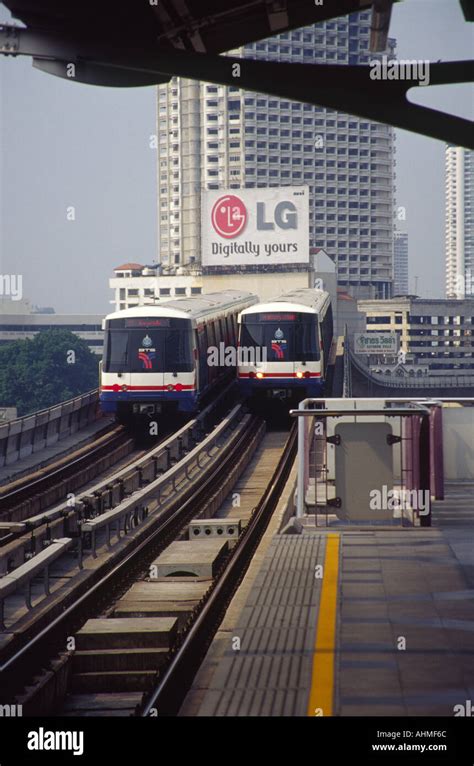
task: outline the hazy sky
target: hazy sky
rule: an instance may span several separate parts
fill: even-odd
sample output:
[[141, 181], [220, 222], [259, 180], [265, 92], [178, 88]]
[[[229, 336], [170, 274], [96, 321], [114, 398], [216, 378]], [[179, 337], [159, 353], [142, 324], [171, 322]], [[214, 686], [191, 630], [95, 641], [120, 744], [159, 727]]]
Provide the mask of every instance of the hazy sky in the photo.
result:
[[[28, 57], [0, 58], [0, 274], [23, 274], [23, 296], [40, 305], [54, 307], [57, 312], [108, 312], [112, 293], [107, 284], [114, 266], [127, 261], [152, 262], [157, 254], [156, 179], [155, 174], [156, 151], [149, 148], [149, 136], [155, 133], [155, 88], [116, 89], [88, 86], [56, 78], [36, 70]], [[409, 235], [410, 289], [417, 274], [419, 295], [444, 295], [444, 143], [397, 129], [397, 203], [407, 209], [405, 228]], [[464, 22], [458, 0], [406, 0], [394, 7], [390, 35], [398, 40], [398, 58], [449, 60], [472, 58], [474, 51], [474, 25]], [[418, 88], [413, 100], [474, 119], [474, 92], [471, 85]], [[0, 3], [0, 22], [10, 21], [9, 12]], [[67, 221], [67, 208], [75, 207], [75, 221]]]

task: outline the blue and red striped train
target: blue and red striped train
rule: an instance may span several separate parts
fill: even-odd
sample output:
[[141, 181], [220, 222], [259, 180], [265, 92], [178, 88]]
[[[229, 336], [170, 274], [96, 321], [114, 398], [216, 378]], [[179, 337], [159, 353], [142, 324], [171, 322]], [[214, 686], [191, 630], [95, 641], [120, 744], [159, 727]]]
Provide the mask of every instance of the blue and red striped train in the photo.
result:
[[270, 397], [288, 398], [294, 394], [300, 397], [320, 396], [324, 390], [333, 334], [332, 306], [329, 294], [323, 290], [308, 288], [287, 292], [268, 302], [254, 304], [241, 312], [239, 319], [239, 339], [240, 349], [238, 371], [239, 386], [245, 395], [250, 396], [261, 394]]
[[100, 405], [103, 412], [115, 414], [120, 421], [127, 421], [142, 416], [153, 416], [160, 413], [194, 412], [199, 409], [202, 399], [218, 385], [236, 376], [236, 362], [230, 364], [220, 356], [218, 364], [210, 364], [209, 349], [229, 348], [236, 351], [239, 313], [258, 301], [257, 295], [236, 290], [228, 290], [223, 292], [167, 301], [159, 305], [144, 306], [112, 313], [104, 319], [105, 338], [103, 359], [101, 364]]

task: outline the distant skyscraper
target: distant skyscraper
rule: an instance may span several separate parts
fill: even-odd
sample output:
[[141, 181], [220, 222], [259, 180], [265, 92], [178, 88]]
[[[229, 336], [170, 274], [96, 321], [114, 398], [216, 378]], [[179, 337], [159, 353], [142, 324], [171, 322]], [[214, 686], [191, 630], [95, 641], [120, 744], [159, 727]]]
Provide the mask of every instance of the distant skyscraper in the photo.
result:
[[446, 290], [448, 298], [474, 297], [474, 151], [455, 146], [447, 145], [446, 150], [445, 164], [446, 172], [445, 186], [446, 200]]
[[395, 296], [407, 295], [409, 291], [408, 280], [408, 234], [396, 231], [394, 234], [394, 286], [393, 291]]
[[[324, 249], [337, 264], [338, 283], [355, 291], [359, 297], [388, 297], [392, 292], [394, 197], [394, 132], [391, 127], [320, 107], [227, 87], [174, 78], [169, 84], [158, 86], [158, 128], [159, 144], [158, 167], [160, 258], [162, 265], [184, 265], [199, 260], [201, 195], [202, 189], [281, 186], [307, 184], [310, 190], [310, 245]], [[297, 63], [366, 64], [375, 56], [369, 52], [370, 12], [361, 12], [247, 45], [233, 53], [248, 58]], [[393, 56], [395, 43], [390, 39], [388, 55]]]

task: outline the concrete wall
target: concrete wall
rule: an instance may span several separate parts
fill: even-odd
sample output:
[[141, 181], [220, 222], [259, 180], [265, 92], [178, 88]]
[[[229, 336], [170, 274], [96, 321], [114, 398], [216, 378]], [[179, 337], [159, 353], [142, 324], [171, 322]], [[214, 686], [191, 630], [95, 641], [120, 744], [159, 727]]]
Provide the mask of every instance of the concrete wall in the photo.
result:
[[94, 390], [83, 395], [30, 415], [0, 425], [0, 467], [11, 464], [35, 452], [40, 451], [86, 426], [97, 419], [98, 406], [98, 391]]
[[465, 480], [474, 480], [474, 407], [465, 407], [453, 405], [443, 405], [443, 441], [444, 475], [446, 481]]

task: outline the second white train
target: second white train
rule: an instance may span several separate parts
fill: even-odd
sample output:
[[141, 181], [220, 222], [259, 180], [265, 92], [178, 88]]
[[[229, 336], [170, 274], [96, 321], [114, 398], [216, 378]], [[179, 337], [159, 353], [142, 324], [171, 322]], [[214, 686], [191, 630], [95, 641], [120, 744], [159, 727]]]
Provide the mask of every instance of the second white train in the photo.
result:
[[287, 292], [267, 302], [254, 304], [241, 312], [239, 316], [239, 356], [238, 373], [239, 387], [245, 396], [261, 395], [284, 398], [293, 396], [320, 396], [324, 391], [328, 364], [333, 335], [333, 322], [331, 301], [328, 293], [322, 290], [308, 288]]

